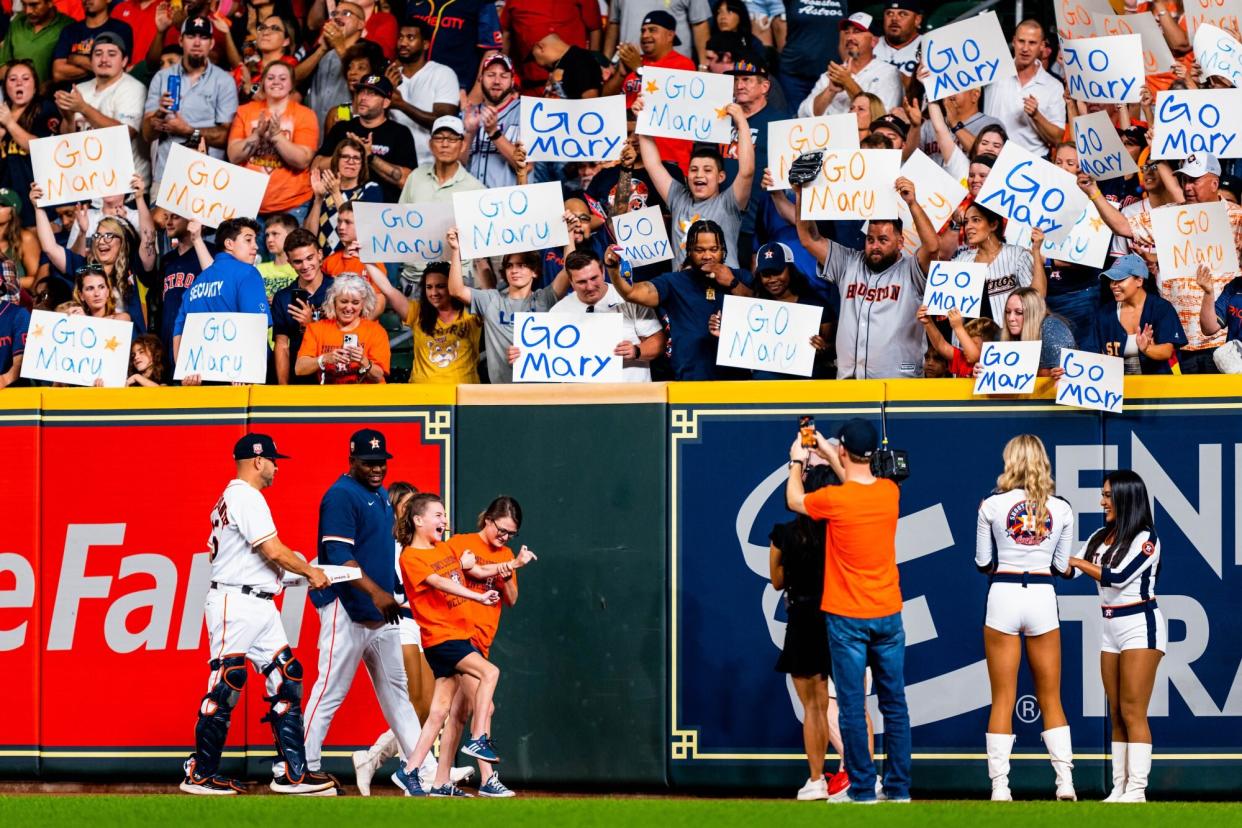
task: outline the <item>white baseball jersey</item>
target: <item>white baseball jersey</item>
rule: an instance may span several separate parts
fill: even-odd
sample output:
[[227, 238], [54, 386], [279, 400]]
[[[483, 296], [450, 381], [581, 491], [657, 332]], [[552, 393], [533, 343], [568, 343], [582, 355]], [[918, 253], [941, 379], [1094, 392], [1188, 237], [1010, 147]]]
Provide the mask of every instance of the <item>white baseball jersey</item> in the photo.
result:
[[1046, 505], [1045, 533], [1041, 536], [1035, 525], [1035, 516], [1023, 488], [989, 495], [981, 505], [977, 517], [976, 564], [981, 567], [993, 564], [999, 572], [1066, 572], [1073, 541], [1074, 518], [1072, 508], [1064, 499], [1054, 496], [1049, 498]]
[[881, 37], [874, 48], [874, 57], [892, 65], [905, 77], [911, 77], [916, 70], [921, 52], [922, 42], [921, 35], [916, 35], [913, 39], [900, 48], [892, 46], [885, 38]]
[[[1147, 601], [1155, 597], [1155, 584], [1160, 562], [1160, 544], [1155, 532], [1149, 530], [1138, 532], [1125, 553], [1115, 565], [1110, 567], [1101, 563], [1101, 559], [1106, 560], [1109, 554], [1109, 546], [1103, 543], [1096, 549], [1096, 558], [1088, 559], [1101, 565], [1101, 577], [1098, 586], [1102, 606], [1121, 606]], [[1091, 539], [1087, 543], [1080, 554], [1085, 558]], [[1095, 535], [1105, 530], [1100, 528]]]
[[211, 517], [212, 529], [209, 542], [212, 567], [211, 578], [217, 583], [258, 588], [263, 591], [275, 593], [281, 591], [280, 568], [266, 559], [255, 547], [278, 535], [268, 504], [260, 491], [241, 479], [233, 479], [227, 486], [213, 509]]

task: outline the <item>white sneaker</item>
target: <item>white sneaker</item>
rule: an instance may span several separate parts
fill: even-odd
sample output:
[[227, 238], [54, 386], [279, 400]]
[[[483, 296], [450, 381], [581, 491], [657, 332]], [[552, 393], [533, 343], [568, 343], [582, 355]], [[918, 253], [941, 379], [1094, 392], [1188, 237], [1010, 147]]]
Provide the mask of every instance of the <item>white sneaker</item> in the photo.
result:
[[450, 771], [450, 781], [455, 785], [459, 785], [470, 780], [475, 774], [475, 767], [453, 767]]
[[1011, 802], [1013, 800], [1010, 788], [1006, 786], [994, 787], [992, 791], [991, 801], [998, 802]]
[[805, 801], [828, 800], [828, 790], [827, 781], [822, 775], [819, 779], [813, 780], [808, 778], [807, 782], [798, 791], [796, 795], [796, 800], [801, 801]]
[[1075, 788], [1071, 783], [1057, 785], [1056, 794], [1057, 801], [1076, 801], [1077, 799]]
[[1107, 797], [1101, 802], [1108, 803], [1116, 803], [1120, 801], [1125, 791], [1124, 785], [1121, 787], [1113, 787]]
[[883, 795], [883, 788], [882, 777], [877, 774], [875, 786], [875, 792], [878, 799]]
[[357, 750], [351, 755], [356, 775], [356, 783], [362, 796], [367, 797], [371, 796], [371, 782], [378, 766], [368, 750]]

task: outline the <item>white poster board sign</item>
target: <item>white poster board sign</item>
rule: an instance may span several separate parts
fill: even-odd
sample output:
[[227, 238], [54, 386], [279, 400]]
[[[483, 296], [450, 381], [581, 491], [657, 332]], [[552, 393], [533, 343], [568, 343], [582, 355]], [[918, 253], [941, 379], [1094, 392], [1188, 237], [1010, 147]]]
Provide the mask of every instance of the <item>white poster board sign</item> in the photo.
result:
[[1067, 86], [1070, 95], [1077, 100], [1095, 103], [1137, 103], [1145, 80], [1142, 40], [1138, 33], [1067, 41], [1062, 44]]
[[[900, 176], [910, 179], [915, 186], [916, 200], [926, 213], [933, 228], [940, 233], [968, 193], [967, 188], [921, 150], [916, 150], [900, 168]], [[912, 256], [921, 245], [910, 211], [904, 201], [898, 199], [899, 216], [903, 222], [903, 249]]]
[[1017, 75], [1016, 68], [1009, 47], [1009, 41], [1004, 35], [995, 12], [990, 11], [932, 30], [923, 35], [923, 62], [931, 76], [924, 80], [928, 100], [937, 101], [956, 93], [985, 86], [998, 79]]
[[[1112, 234], [1093, 204], [1089, 204], [1074, 223], [1068, 235], [1059, 242], [1052, 242], [1046, 236], [1041, 248], [1046, 262], [1054, 259], [1102, 269], [1112, 241]], [[1010, 221], [1006, 226], [1005, 242], [1029, 249], [1031, 244], [1031, 227]]]
[[1097, 18], [1102, 15], [1115, 14], [1108, 0], [1053, 0], [1054, 12], [1059, 36], [1062, 41], [1077, 38], [1086, 38], [1097, 34]]
[[812, 376], [815, 351], [810, 342], [811, 337], [819, 334], [823, 308], [810, 305], [725, 295], [722, 312], [716, 365], [774, 372], [806, 377]]
[[[129, 130], [127, 126], [116, 126], [30, 140], [29, 153], [34, 182], [42, 188], [43, 196], [36, 204], [40, 207], [83, 201], [130, 192], [134, 166]], [[19, 193], [24, 199], [27, 193]]]
[[976, 318], [980, 316], [981, 303], [986, 280], [987, 264], [961, 261], [934, 261], [929, 271], [922, 304], [926, 306], [928, 315], [945, 316], [951, 310], [956, 310], [965, 318]]
[[773, 180], [772, 190], [789, 190], [788, 172], [794, 160], [803, 153], [830, 148], [839, 149], [859, 149], [858, 119], [851, 113], [782, 120], [769, 122], [767, 140], [767, 164]]
[[1187, 34], [1194, 40], [1199, 27], [1204, 24], [1209, 24], [1221, 29], [1229, 27], [1238, 28], [1242, 17], [1242, 0], [1183, 0], [1184, 18]]
[[227, 219], [257, 216], [268, 181], [268, 175], [220, 160], [178, 144], [172, 144], [157, 191], [156, 205], [185, 218], [199, 221], [202, 225], [214, 228]]
[[191, 313], [186, 315], [174, 375], [177, 380], [197, 374], [205, 381], [236, 382], [252, 384], [264, 384], [267, 374], [267, 317], [263, 314], [233, 313]]
[[1072, 407], [1096, 409], [1113, 413], [1121, 413], [1124, 395], [1124, 359], [1067, 348], [1062, 349], [1060, 367], [1064, 373], [1057, 383], [1056, 403]]
[[1049, 240], [1059, 242], [1068, 235], [1073, 225], [1090, 202], [1078, 187], [1076, 177], [1028, 151], [1012, 140], [1005, 144], [977, 197], [976, 202], [1008, 219], [1042, 229]]
[[1101, 181], [1138, 173], [1137, 165], [1125, 147], [1107, 112], [1102, 110], [1075, 118], [1073, 123], [1080, 169], [1097, 181]]
[[568, 243], [568, 231], [564, 219], [564, 204], [560, 181], [453, 193], [453, 205], [463, 258], [470, 259], [563, 246]]
[[1229, 34], [1213, 25], [1205, 23], [1199, 26], [1194, 37], [1194, 51], [1196, 59], [1202, 70], [1204, 78], [1215, 76], [1223, 77], [1236, 87], [1242, 75], [1242, 45]]
[[1119, 15], [1110, 13], [1096, 15], [1095, 20], [1096, 24], [1094, 33], [1101, 36], [1136, 34], [1140, 35], [1143, 54], [1144, 74], [1169, 73], [1173, 65], [1174, 57], [1154, 16], [1149, 13]]
[[560, 313], [536, 313], [520, 312], [515, 314], [514, 329], [514, 344], [521, 354], [513, 366], [514, 382], [550, 382], [583, 383], [622, 382], [623, 358], [613, 353], [624, 336], [622, 315], [615, 313], [571, 315]]
[[728, 145], [732, 139], [732, 120], [725, 110], [733, 101], [733, 78], [727, 75], [643, 66], [640, 77], [643, 107], [638, 116], [636, 130], [639, 135], [644, 135]]
[[90, 317], [82, 314], [69, 315], [36, 309], [31, 314], [20, 377], [79, 386], [93, 386], [98, 379], [107, 387], [124, 387], [127, 382], [133, 322]]
[[801, 217], [805, 219], [854, 220], [891, 219], [899, 217], [898, 204], [900, 200], [893, 186], [901, 168], [901, 152], [897, 150], [831, 150], [824, 153], [822, 168], [815, 180], [803, 188]]
[[641, 209], [617, 215], [612, 218], [614, 234], [618, 243], [622, 248], [621, 257], [636, 266], [644, 265], [672, 259], [673, 255], [667, 232], [667, 225], [663, 220], [660, 208], [655, 205]]
[[365, 263], [408, 263], [423, 264], [434, 261], [447, 261], [449, 257], [445, 236], [454, 223], [453, 212], [445, 202], [431, 202], [420, 204], [393, 204], [360, 202], [353, 204], [357, 236], [360, 243], [359, 258]]
[[1186, 89], [1157, 92], [1153, 126], [1154, 136], [1151, 153], [1152, 159], [1182, 159], [1195, 152], [1213, 153], [1219, 158], [1242, 157], [1242, 141], [1239, 134], [1242, 122], [1238, 115], [1242, 110], [1242, 89]]
[[573, 100], [522, 96], [520, 104], [520, 130], [528, 161], [544, 161], [567, 162], [592, 161], [604, 162], [618, 160], [627, 137], [625, 95], [614, 95], [583, 100]]
[[978, 395], [1001, 394], [1028, 394], [1033, 392], [1039, 366], [1042, 344], [1039, 340], [1031, 341], [983, 342], [973, 394]]
[[1184, 278], [1194, 280], [1199, 264], [1205, 264], [1215, 273], [1236, 272], [1239, 268], [1238, 255], [1225, 201], [1218, 200], [1207, 203], [1188, 203], [1163, 207], [1151, 211], [1152, 230], [1162, 279]]

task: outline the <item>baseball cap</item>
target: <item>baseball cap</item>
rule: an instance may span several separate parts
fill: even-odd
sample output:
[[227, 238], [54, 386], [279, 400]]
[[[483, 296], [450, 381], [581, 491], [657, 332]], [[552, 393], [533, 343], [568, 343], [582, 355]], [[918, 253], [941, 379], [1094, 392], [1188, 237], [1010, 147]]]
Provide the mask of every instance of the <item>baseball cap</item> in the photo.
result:
[[95, 47], [102, 44], [109, 44], [118, 48], [124, 56], [129, 54], [129, 48], [124, 39], [117, 33], [110, 31], [105, 31], [95, 36], [91, 48], [93, 53]]
[[1242, 179], [1233, 175], [1222, 175], [1220, 178], [1220, 189], [1231, 192], [1235, 197], [1242, 199]]
[[762, 246], [757, 253], [755, 273], [778, 272], [789, 266], [793, 266], [795, 262], [793, 251], [787, 244], [779, 242], [771, 242]]
[[878, 128], [888, 128], [893, 130], [904, 140], [909, 130], [909, 126], [905, 121], [890, 114], [886, 114], [874, 120], [870, 125], [869, 130], [873, 132]]
[[498, 52], [489, 56], [484, 63], [482, 69], [485, 70], [495, 63], [501, 63], [510, 74], [515, 73], [515, 68], [513, 62], [507, 55]]
[[449, 115], [444, 115], [436, 119], [433, 124], [431, 131], [433, 135], [437, 132], [443, 129], [447, 129], [463, 137], [465, 133], [464, 123], [460, 117]]
[[5, 187], [0, 189], [0, 206], [7, 206], [14, 209], [21, 209], [21, 198], [15, 190]]
[[[675, 32], [677, 27], [675, 19], [671, 13], [661, 10], [655, 10], [648, 13], [643, 19], [641, 25], [644, 26], [649, 24], [656, 25], [669, 30]], [[673, 43], [674, 46], [681, 45], [681, 40], [675, 33]]]
[[393, 455], [386, 451], [386, 439], [380, 431], [373, 429], [362, 429], [352, 435], [350, 439], [350, 457], [362, 460], [392, 459]]
[[866, 31], [876, 35], [875, 21], [872, 16], [865, 12], [855, 12], [841, 22], [839, 28], [844, 31], [850, 28], [861, 31]]
[[738, 76], [756, 76], [765, 78], [769, 77], [769, 72], [765, 64], [757, 58], [752, 60], [744, 59], [740, 59], [736, 60], [732, 68], [724, 72], [725, 75]]
[[259, 457], [270, 459], [290, 459], [287, 455], [279, 453], [272, 438], [268, 435], [260, 433], [248, 433], [236, 442], [233, 452], [234, 460], [244, 460]]
[[1193, 178], [1198, 178], [1206, 174], [1221, 175], [1221, 167], [1219, 161], [1215, 155], [1211, 153], [1196, 152], [1189, 154], [1178, 169], [1177, 174]]
[[212, 24], [205, 18], [201, 17], [194, 17], [188, 19], [182, 24], [181, 35], [200, 35], [206, 37], [214, 37]]
[[922, 0], [886, 0], [881, 8], [886, 10], [891, 9], [897, 9], [910, 11], [916, 14], [924, 14], [926, 9], [926, 3]]
[[391, 97], [393, 92], [393, 88], [391, 83], [386, 76], [375, 74], [365, 76], [358, 86], [358, 90], [367, 89], [373, 91], [383, 97]]
[[846, 449], [850, 453], [857, 456], [868, 457], [875, 451], [878, 443], [878, 435], [873, 425], [865, 419], [855, 418], [846, 422], [839, 430], [837, 436], [840, 442]]
[[1139, 256], [1135, 254], [1127, 254], [1118, 258], [1110, 268], [1102, 272], [1100, 276], [1115, 281], [1120, 281], [1133, 277], [1146, 278], [1149, 274], [1149, 270], [1145, 261]]

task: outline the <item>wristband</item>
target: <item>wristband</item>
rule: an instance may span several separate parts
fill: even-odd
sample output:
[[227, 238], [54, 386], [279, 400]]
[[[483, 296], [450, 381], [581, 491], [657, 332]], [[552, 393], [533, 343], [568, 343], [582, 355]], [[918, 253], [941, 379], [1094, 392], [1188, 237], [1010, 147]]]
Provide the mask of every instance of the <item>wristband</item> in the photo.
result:
[[792, 468], [794, 464], [796, 464], [805, 468], [805, 462], [799, 459], [789, 460], [788, 467]]
[[373, 363], [364, 368], [360, 365], [358, 372], [359, 376], [363, 376], [364, 377], [369, 374], [370, 370], [373, 365]]
[[731, 291], [735, 289], [738, 285], [739, 281], [735, 275], [731, 284], [725, 287], [726, 291]]
[[322, 371], [326, 370], [325, 369], [324, 356], [322, 354], [317, 358], [317, 362], [318, 368]]
[[503, 136], [503, 131], [498, 128], [492, 133], [488, 136], [491, 141], [495, 142]]

